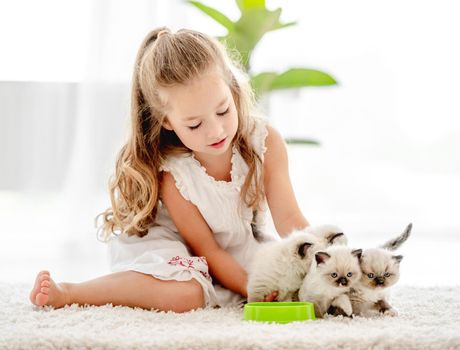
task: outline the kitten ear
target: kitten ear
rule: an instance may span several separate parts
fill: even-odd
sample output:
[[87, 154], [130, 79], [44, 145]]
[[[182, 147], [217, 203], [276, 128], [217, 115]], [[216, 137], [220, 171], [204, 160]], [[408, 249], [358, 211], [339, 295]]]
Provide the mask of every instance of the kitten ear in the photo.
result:
[[336, 233], [329, 236], [328, 239], [329, 244], [334, 244], [334, 240], [345, 235], [344, 234], [343, 232], [338, 232], [340, 233]]
[[298, 246], [298, 253], [301, 258], [304, 258], [306, 256], [308, 248], [313, 245], [311, 244], [313, 243], [305, 242]]
[[322, 263], [325, 263], [330, 257], [330, 255], [328, 253], [319, 251], [315, 255], [315, 259], [318, 265]]
[[362, 249], [355, 249], [357, 250], [353, 250], [351, 253], [359, 259], [357, 260], [360, 260], [362, 255]]
[[396, 256], [392, 256], [392, 257], [395, 261], [395, 262], [399, 264], [403, 258], [403, 257], [402, 255], [398, 255]]

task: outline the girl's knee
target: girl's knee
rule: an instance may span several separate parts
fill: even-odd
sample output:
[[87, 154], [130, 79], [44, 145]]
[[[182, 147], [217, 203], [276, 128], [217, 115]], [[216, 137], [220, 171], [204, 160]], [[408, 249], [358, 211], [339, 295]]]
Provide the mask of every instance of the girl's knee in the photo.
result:
[[185, 312], [190, 311], [194, 309], [200, 308], [204, 306], [204, 292], [202, 287], [200, 283], [194, 279], [189, 280], [191, 281], [183, 282], [185, 285], [181, 287], [181, 297], [179, 302], [177, 303], [172, 311], [177, 312]]

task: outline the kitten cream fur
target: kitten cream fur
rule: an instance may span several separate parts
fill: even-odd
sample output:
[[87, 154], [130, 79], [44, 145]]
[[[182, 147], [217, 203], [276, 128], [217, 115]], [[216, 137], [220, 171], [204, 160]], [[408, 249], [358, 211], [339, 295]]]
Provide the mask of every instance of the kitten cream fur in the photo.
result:
[[264, 301], [264, 297], [268, 295], [274, 291], [278, 291], [277, 301], [292, 301], [293, 296], [299, 289], [303, 279], [310, 266], [315, 251], [324, 247], [321, 243], [320, 239], [314, 235], [303, 231], [297, 231], [292, 233], [286, 238], [279, 241], [269, 242], [262, 244], [255, 254], [248, 273], [248, 302]]
[[325, 246], [336, 244], [347, 245], [348, 240], [343, 231], [343, 230], [336, 226], [332, 225], [323, 225], [319, 226], [311, 226], [305, 229], [304, 231], [312, 234], [319, 238]]
[[361, 253], [360, 249], [355, 250], [342, 245], [333, 245], [324, 250], [316, 252], [310, 268], [303, 282], [299, 291], [299, 301], [309, 301], [314, 303], [316, 316], [322, 318], [331, 305], [338, 307], [349, 317], [352, 313], [352, 307], [349, 299], [346, 294], [350, 289], [361, 277], [361, 271], [359, 261]]
[[400, 255], [392, 255], [389, 250], [395, 250], [401, 246], [410, 236], [412, 228], [411, 222], [400, 235], [390, 240], [378, 248], [368, 249], [364, 250], [360, 263], [362, 274], [360, 281], [352, 288], [349, 294], [353, 309], [353, 313], [365, 316], [381, 313], [385, 315], [395, 316], [399, 313], [389, 304], [389, 288], [395, 284], [399, 279], [400, 273], [399, 269], [400, 263], [403, 257]]
[[389, 287], [393, 286], [399, 279], [399, 266], [402, 259], [402, 255], [394, 255], [385, 249], [379, 248], [365, 249], [361, 258], [361, 264], [362, 275], [358, 283], [350, 290], [349, 297], [352, 304], [354, 314], [365, 316], [370, 316], [374, 314], [383, 313], [384, 315], [395, 316], [399, 313], [389, 304]]

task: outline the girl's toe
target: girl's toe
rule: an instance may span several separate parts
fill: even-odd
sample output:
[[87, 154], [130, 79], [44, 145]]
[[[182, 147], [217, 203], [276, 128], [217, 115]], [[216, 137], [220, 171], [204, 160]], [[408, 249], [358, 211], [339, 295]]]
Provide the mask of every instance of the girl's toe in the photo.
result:
[[41, 287], [50, 287], [51, 285], [50, 281], [49, 280], [45, 280], [41, 282]]

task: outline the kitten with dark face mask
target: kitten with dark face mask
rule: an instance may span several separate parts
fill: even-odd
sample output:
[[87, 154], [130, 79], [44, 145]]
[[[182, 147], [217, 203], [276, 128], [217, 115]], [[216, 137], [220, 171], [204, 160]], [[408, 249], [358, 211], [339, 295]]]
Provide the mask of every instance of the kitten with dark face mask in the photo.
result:
[[248, 296], [248, 302], [253, 302], [264, 301], [265, 296], [270, 295], [274, 290], [278, 292], [277, 301], [292, 301], [294, 295], [297, 291], [311, 263], [314, 251], [323, 248], [323, 246], [317, 237], [309, 233], [298, 231], [281, 240], [264, 243], [255, 254], [248, 272], [248, 282], [247, 286]]
[[389, 287], [393, 286], [399, 279], [400, 275], [399, 268], [403, 255], [393, 255], [390, 251], [399, 248], [407, 239], [411, 232], [412, 224], [409, 224], [401, 235], [387, 242], [379, 248], [365, 249], [362, 254], [360, 264], [362, 275], [358, 283], [350, 290], [349, 295], [354, 314], [368, 316], [378, 313], [395, 317], [399, 313], [389, 304]]
[[251, 265], [248, 272], [248, 302], [264, 301], [264, 297], [275, 291], [279, 292], [276, 301], [288, 301], [297, 300], [297, 293], [304, 278], [311, 265], [312, 260], [315, 252], [328, 246], [334, 244], [346, 244], [347, 240], [341, 229], [336, 226], [330, 225], [321, 225], [323, 226], [308, 227], [303, 230], [295, 231], [282, 240], [263, 243], [255, 254]]
[[299, 301], [309, 301], [314, 303], [316, 316], [321, 318], [325, 315], [331, 306], [336, 307], [343, 311], [345, 315], [351, 316], [352, 312], [352, 306], [346, 292], [361, 278], [361, 270], [359, 262], [362, 251], [361, 249], [354, 249], [341, 245], [333, 245], [324, 250], [319, 251], [315, 253], [315, 257], [307, 274], [303, 281], [299, 291]]

